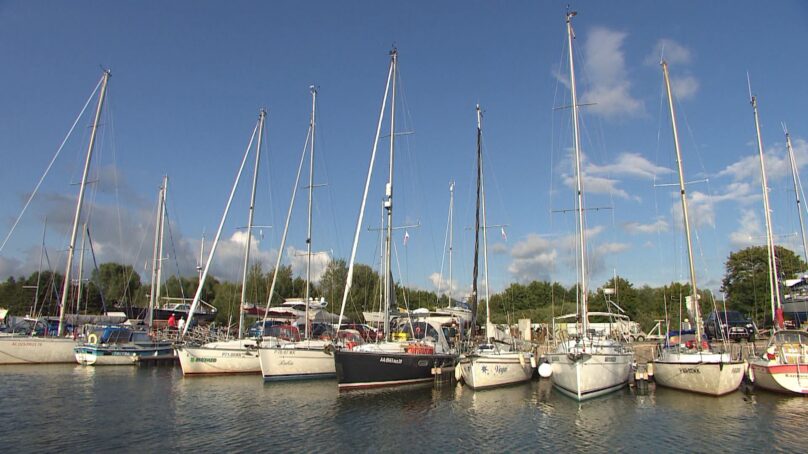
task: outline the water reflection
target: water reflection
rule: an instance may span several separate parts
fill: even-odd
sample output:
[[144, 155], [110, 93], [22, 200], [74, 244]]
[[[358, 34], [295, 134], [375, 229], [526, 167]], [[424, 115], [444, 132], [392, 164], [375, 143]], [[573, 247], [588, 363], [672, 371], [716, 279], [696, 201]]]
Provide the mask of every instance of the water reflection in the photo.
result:
[[1, 369], [0, 444], [4, 451], [67, 450], [94, 451], [128, 450], [233, 451], [292, 451], [363, 452], [423, 450], [454, 451], [470, 449], [477, 451], [650, 451], [681, 452], [728, 451], [740, 449], [798, 451], [804, 443], [800, 427], [808, 413], [805, 399], [760, 392], [749, 394], [738, 392], [716, 399], [659, 387], [643, 395], [629, 389], [581, 403], [554, 391], [548, 379], [509, 387], [475, 392], [461, 385], [423, 386], [340, 393], [334, 380], [264, 384], [259, 376], [216, 377], [184, 380], [178, 368], [90, 367], [59, 365], [53, 366], [9, 366]]

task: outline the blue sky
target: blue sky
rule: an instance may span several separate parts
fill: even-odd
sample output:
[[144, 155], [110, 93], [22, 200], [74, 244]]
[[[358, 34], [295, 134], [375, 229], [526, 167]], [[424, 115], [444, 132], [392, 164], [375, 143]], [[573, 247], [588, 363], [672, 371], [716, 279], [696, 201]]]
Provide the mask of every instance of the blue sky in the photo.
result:
[[[392, 44], [399, 48], [401, 83], [397, 131], [411, 133], [397, 140], [396, 224], [417, 223], [405, 249], [400, 230], [396, 240], [403, 284], [434, 290], [443, 255], [450, 180], [456, 180], [454, 286], [462, 294], [470, 282], [476, 102], [483, 106], [489, 224], [507, 224], [507, 240], [492, 230], [489, 247], [492, 291], [502, 290], [509, 282], [545, 279], [574, 283], [573, 215], [552, 211], [572, 208], [569, 110], [553, 110], [569, 103], [564, 22], [565, 2], [93, 2], [0, 2], [0, 151], [3, 157], [0, 223], [3, 238], [99, 78], [102, 66], [112, 69], [109, 97], [93, 167], [94, 184], [88, 199], [91, 233], [99, 260], [131, 262], [147, 281], [157, 189], [163, 174], [169, 174], [169, 208], [173, 240], [168, 267], [192, 273], [203, 230], [212, 238], [260, 108], [268, 108], [266, 155], [262, 165], [255, 223], [275, 227], [259, 229], [254, 256], [272, 268], [308, 123], [310, 84], [319, 86], [316, 182], [327, 185], [315, 191], [314, 246], [320, 262], [349, 254]], [[593, 287], [617, 273], [638, 285], [658, 285], [687, 277], [676, 189], [653, 184], [675, 182], [675, 163], [658, 59], [663, 46], [677, 93], [683, 157], [697, 233], [697, 269], [702, 284], [717, 289], [730, 251], [763, 242], [763, 215], [752, 113], [747, 94], [747, 70], [759, 101], [777, 241], [798, 251], [798, 224], [780, 122], [788, 123], [802, 172], [808, 164], [804, 43], [808, 41], [808, 7], [800, 2], [586, 2], [575, 3], [576, 61], [582, 103], [595, 103], [582, 109], [586, 205], [613, 209], [587, 212]], [[47, 251], [55, 269], [61, 270], [91, 118], [85, 115], [0, 257], [0, 278], [36, 270], [43, 217], [48, 216]], [[232, 280], [239, 276], [250, 177], [244, 175], [227, 223], [212, 273]], [[305, 198], [297, 201], [284, 262], [302, 271], [305, 224]], [[387, 158], [382, 156], [371, 190], [364, 226], [377, 226]], [[378, 263], [375, 233], [364, 231], [358, 261]]]

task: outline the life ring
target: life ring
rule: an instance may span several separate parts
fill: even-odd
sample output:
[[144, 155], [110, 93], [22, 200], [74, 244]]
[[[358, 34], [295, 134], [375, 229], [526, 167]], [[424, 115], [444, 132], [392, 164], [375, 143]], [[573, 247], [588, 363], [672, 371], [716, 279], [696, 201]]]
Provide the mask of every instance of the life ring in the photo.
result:
[[91, 333], [88, 337], [87, 340], [89, 344], [98, 344], [98, 337], [95, 333]]

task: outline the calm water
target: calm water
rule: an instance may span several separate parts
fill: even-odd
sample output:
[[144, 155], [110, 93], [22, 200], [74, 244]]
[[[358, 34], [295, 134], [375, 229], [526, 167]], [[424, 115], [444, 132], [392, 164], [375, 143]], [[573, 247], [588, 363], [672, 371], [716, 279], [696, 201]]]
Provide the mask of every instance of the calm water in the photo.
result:
[[580, 404], [554, 391], [547, 380], [503, 389], [475, 392], [460, 386], [430, 387], [338, 393], [335, 380], [264, 384], [259, 376], [183, 378], [179, 368], [89, 367], [56, 365], [52, 366], [1, 366], [0, 374], [0, 451], [72, 451], [241, 451], [410, 452], [414, 450], [456, 452], [462, 449], [486, 452], [545, 451], [582, 452], [586, 451], [667, 452], [791, 451], [804, 453], [805, 439], [802, 429], [808, 415], [808, 400], [759, 392], [751, 396], [740, 392], [721, 398], [705, 397], [659, 388], [642, 397], [628, 390]]

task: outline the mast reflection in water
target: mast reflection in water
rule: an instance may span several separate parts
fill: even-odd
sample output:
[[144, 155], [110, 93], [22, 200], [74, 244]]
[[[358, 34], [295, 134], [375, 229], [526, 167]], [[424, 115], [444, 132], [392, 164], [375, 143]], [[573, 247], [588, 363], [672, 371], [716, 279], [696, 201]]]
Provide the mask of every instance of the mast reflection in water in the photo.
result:
[[804, 399], [759, 392], [751, 396], [739, 391], [721, 398], [696, 395], [659, 387], [640, 397], [628, 389], [580, 404], [552, 389], [550, 381], [536, 381], [504, 388], [475, 392], [457, 385], [434, 388], [430, 385], [340, 393], [334, 380], [264, 384], [260, 378], [252, 376], [183, 379], [179, 368], [86, 368], [71, 365], [3, 366], [0, 394], [4, 396], [0, 408], [0, 444], [5, 452], [72, 450], [90, 451], [133, 450], [149, 451], [184, 450], [219, 451], [370, 452], [424, 449], [456, 452], [461, 449], [486, 452], [539, 451], [650, 451], [679, 452], [730, 451], [739, 449], [801, 451], [804, 444], [799, 430], [794, 430], [808, 415]]

